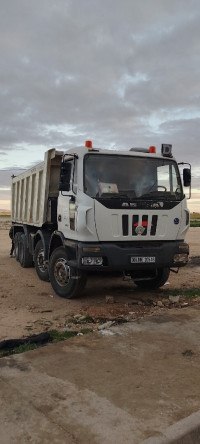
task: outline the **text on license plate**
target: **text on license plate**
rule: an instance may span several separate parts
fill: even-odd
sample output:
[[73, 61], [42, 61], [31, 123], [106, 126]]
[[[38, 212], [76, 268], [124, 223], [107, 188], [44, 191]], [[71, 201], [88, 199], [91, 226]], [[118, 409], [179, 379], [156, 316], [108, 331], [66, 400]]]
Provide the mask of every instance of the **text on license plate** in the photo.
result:
[[155, 257], [133, 257], [132, 255], [131, 259], [131, 263], [155, 263]]

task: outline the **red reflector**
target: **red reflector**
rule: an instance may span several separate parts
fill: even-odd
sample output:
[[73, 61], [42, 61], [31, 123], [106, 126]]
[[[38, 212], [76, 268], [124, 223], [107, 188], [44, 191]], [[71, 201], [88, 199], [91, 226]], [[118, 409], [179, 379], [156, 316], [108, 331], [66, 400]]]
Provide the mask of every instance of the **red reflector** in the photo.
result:
[[154, 146], [150, 146], [149, 149], [149, 153], [156, 153], [156, 147]]
[[[141, 225], [144, 227], [148, 227], [148, 222], [146, 221], [142, 221]], [[134, 227], [137, 227], [139, 225], [137, 221], [136, 223], [133, 224]], [[151, 224], [151, 227], [153, 227], [153, 224]]]
[[92, 148], [92, 141], [88, 140], [86, 141], [85, 142], [85, 147], [88, 148]]

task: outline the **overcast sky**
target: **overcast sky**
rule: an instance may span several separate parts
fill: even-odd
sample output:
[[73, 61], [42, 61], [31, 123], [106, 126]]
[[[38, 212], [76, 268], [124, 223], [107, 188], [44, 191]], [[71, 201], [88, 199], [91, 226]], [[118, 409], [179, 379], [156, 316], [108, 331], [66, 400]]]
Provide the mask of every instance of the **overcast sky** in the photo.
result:
[[180, 161], [192, 163], [193, 187], [194, 209], [200, 210], [200, 4], [198, 0], [105, 0], [0, 0], [0, 104], [0, 208], [6, 208], [10, 195], [10, 177], [16, 168], [25, 168], [43, 159], [44, 152], [53, 146], [61, 149], [84, 144], [85, 139], [91, 139], [96, 147], [127, 149], [133, 146], [143, 146], [156, 145], [159, 152], [161, 143], [172, 143], [174, 156]]

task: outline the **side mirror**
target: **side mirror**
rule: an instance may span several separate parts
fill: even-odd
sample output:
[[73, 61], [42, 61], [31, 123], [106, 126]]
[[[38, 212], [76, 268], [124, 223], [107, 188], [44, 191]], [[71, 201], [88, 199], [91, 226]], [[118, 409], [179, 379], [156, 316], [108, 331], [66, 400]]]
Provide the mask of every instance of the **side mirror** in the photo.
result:
[[69, 162], [62, 162], [61, 165], [60, 177], [59, 186], [59, 191], [69, 191], [70, 189], [70, 183], [72, 166], [71, 162], [67, 161]]
[[185, 187], [189, 187], [191, 184], [191, 170], [188, 168], [184, 168], [183, 171], [183, 183]]

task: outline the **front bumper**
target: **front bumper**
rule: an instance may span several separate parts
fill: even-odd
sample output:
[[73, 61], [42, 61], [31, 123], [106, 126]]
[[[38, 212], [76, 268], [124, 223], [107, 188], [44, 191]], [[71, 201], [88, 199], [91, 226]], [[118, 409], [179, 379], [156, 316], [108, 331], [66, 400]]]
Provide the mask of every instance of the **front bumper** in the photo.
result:
[[[123, 271], [146, 270], [153, 270], [166, 267], [171, 268], [176, 268], [184, 266], [188, 262], [189, 250], [188, 244], [183, 241], [174, 241], [156, 242], [132, 242], [113, 243], [109, 242], [101, 243], [74, 243], [74, 249], [76, 250], [69, 261], [69, 265], [82, 270], [89, 271], [107, 271], [118, 270]], [[134, 263], [134, 258], [152, 258], [153, 257], [155, 262], [139, 263]], [[102, 264], [95, 265], [95, 261], [91, 261], [91, 265], [88, 266], [86, 258], [97, 258], [97, 262], [99, 262], [99, 258], [102, 258]]]

